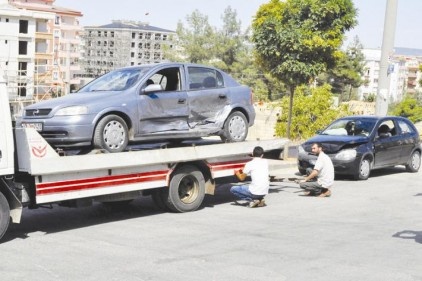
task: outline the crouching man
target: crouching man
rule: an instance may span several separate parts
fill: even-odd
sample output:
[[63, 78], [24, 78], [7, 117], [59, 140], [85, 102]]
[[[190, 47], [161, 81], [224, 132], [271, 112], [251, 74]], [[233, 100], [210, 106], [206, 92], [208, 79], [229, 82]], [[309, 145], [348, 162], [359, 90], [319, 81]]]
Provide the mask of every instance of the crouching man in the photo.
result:
[[304, 189], [304, 195], [323, 197], [328, 197], [332, 194], [329, 188], [333, 185], [335, 173], [334, 172], [334, 167], [331, 160], [328, 155], [323, 152], [323, 148], [321, 143], [314, 143], [312, 146], [312, 152], [318, 157], [313, 170], [311, 171], [307, 171], [307, 175], [304, 179], [299, 181], [300, 188]]
[[252, 180], [249, 185], [241, 185], [233, 186], [230, 191], [237, 197], [241, 200], [247, 200], [250, 208], [257, 207], [261, 207], [266, 206], [264, 198], [268, 193], [269, 187], [269, 176], [268, 161], [263, 158], [264, 152], [263, 148], [259, 146], [254, 148], [252, 155], [253, 159], [246, 163], [244, 169], [236, 172], [236, 176], [240, 181], [244, 181], [247, 175], [250, 175]]

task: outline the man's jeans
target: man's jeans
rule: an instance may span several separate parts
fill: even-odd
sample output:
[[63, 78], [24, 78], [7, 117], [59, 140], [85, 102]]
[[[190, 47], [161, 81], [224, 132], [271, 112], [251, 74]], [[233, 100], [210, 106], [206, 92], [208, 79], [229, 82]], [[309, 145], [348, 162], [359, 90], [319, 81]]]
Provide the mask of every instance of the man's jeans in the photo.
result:
[[237, 185], [231, 187], [230, 192], [240, 199], [243, 200], [252, 201], [254, 200], [254, 196], [249, 190], [249, 186], [247, 185]]
[[311, 192], [312, 195], [319, 195], [322, 193], [326, 192], [328, 189], [323, 187], [316, 181], [311, 181], [307, 182], [304, 182], [300, 183], [300, 188], [304, 189], [307, 191]]

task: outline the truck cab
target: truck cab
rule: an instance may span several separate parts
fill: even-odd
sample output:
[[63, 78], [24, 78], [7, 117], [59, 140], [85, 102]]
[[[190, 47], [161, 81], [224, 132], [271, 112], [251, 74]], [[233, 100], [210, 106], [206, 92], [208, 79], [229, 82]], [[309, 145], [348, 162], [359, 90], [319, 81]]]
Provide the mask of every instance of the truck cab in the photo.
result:
[[11, 116], [8, 96], [7, 95], [6, 84], [0, 81], [0, 176], [9, 175], [14, 174], [14, 149], [13, 134]]

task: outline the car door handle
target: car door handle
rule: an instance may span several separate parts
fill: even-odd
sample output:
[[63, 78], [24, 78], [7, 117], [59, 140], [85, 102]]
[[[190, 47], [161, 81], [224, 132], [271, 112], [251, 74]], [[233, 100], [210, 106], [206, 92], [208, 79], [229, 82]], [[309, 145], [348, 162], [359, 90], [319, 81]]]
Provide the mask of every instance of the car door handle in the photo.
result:
[[227, 97], [227, 95], [225, 94], [219, 94], [219, 98], [222, 99], [226, 99]]
[[187, 99], [179, 99], [178, 102], [178, 104], [185, 104], [186, 100]]

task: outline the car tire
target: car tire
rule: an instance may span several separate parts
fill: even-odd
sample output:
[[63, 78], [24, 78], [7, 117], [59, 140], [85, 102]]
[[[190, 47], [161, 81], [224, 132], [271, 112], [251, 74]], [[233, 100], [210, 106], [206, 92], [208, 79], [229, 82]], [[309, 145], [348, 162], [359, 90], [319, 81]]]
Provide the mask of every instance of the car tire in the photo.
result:
[[421, 164], [421, 155], [419, 151], [414, 151], [411, 155], [408, 162], [405, 167], [406, 167], [406, 171], [411, 172], [413, 173], [418, 172], [419, 169]]
[[371, 162], [369, 158], [362, 158], [359, 164], [358, 168], [354, 177], [355, 180], [366, 180], [369, 178], [371, 170]]
[[201, 205], [205, 196], [205, 180], [203, 174], [194, 166], [188, 165], [180, 168], [175, 171], [170, 182], [169, 187], [166, 193], [167, 196], [165, 204], [171, 211], [176, 212], [188, 212], [197, 210]]
[[100, 120], [97, 125], [94, 132], [93, 142], [95, 148], [100, 148], [112, 153], [117, 152], [121, 152], [125, 150], [128, 144], [128, 128], [124, 120], [120, 117], [116, 115], [107, 115]]
[[223, 129], [222, 135], [220, 136], [223, 142], [241, 142], [245, 140], [247, 136], [248, 132], [248, 122], [245, 116], [242, 112], [236, 111], [229, 115], [224, 124]]

